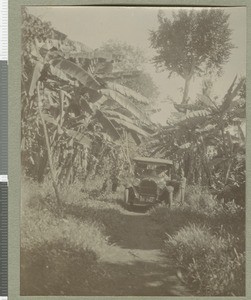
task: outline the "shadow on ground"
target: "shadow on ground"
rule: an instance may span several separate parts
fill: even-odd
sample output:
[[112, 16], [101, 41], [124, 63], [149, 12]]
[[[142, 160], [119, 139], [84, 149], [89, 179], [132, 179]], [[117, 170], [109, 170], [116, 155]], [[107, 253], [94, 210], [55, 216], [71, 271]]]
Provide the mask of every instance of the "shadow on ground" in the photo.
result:
[[168, 270], [168, 266], [164, 264], [161, 266], [155, 262], [148, 262], [136, 261], [131, 264], [103, 264], [103, 269], [106, 273], [107, 276], [100, 281], [97, 281], [96, 289], [92, 295], [99, 295], [130, 296], [171, 296], [188, 295], [188, 292], [185, 287], [181, 285], [176, 276], [174, 270]]
[[98, 261], [93, 255], [93, 259], [87, 258], [91, 262], [91, 266], [86, 266], [84, 257], [73, 249], [63, 249], [62, 245], [55, 245], [57, 251], [53, 250], [54, 245], [48, 250], [36, 249], [37, 257], [25, 250], [21, 252], [21, 295], [60, 295], [83, 296], [156, 296], [188, 295], [187, 291], [176, 276], [176, 272], [171, 263], [161, 250], [165, 233], [163, 227], [146, 213], [147, 207], [135, 207], [131, 210], [100, 207], [85, 207], [74, 204], [65, 204], [65, 213], [81, 220], [96, 220], [102, 224], [106, 233], [109, 237], [109, 243], [114, 244]]
[[71, 215], [85, 221], [91, 221], [96, 220], [105, 226], [105, 233], [109, 238], [110, 243], [115, 243], [122, 248], [127, 248], [147, 250], [155, 249], [161, 246], [161, 243], [164, 236], [164, 230], [153, 220], [151, 220], [150, 216], [145, 213], [149, 208], [142, 206], [132, 206], [130, 211], [128, 210], [119, 210], [112, 208], [100, 208], [100, 212], [97, 207], [83, 207], [79, 205], [71, 204], [65, 204], [65, 212], [67, 215]]

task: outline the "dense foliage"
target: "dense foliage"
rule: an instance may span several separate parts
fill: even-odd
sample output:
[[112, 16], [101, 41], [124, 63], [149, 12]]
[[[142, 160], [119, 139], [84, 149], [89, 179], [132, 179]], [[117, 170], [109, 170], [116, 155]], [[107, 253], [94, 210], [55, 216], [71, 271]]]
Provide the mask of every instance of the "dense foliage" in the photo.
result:
[[231, 200], [235, 199], [244, 206], [245, 194], [245, 134], [242, 127], [245, 126], [245, 100], [243, 90], [245, 90], [245, 78], [241, 78], [238, 82], [236, 77], [220, 103], [216, 103], [207, 93], [199, 95], [197, 101], [193, 104], [181, 105], [175, 104], [181, 109], [185, 108], [188, 112], [177, 120], [163, 128], [156, 134], [154, 139], [148, 144], [152, 155], [157, 153], [162, 156], [171, 158], [176, 162], [177, 168], [183, 167], [187, 178], [190, 184], [206, 185], [212, 188], [212, 192], [216, 193], [220, 199]]
[[140, 144], [141, 140], [153, 133], [151, 121], [144, 109], [151, 103], [146, 97], [119, 83], [140, 76], [147, 76], [133, 69], [113, 70], [113, 66], [118, 60], [118, 54], [103, 49], [92, 51], [83, 44], [69, 40], [64, 34], [53, 29], [50, 24], [45, 23], [23, 10], [22, 41], [23, 49], [22, 64], [23, 68], [22, 77], [22, 161], [26, 174], [39, 181], [43, 180], [45, 174], [47, 174], [49, 165], [55, 188], [59, 184], [74, 182], [75, 178], [83, 179], [88, 175], [95, 175], [96, 168], [102, 166], [108, 160], [112, 167], [120, 160], [120, 166], [113, 167], [108, 172], [112, 178], [118, 177], [120, 168], [125, 165], [130, 167], [129, 150], [128, 143]]

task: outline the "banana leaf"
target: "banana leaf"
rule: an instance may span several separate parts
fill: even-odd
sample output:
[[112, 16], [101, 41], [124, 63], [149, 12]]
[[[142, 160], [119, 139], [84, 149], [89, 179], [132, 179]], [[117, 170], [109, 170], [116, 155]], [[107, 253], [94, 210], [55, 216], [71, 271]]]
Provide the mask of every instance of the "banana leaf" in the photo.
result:
[[144, 113], [134, 104], [128, 99], [119, 93], [115, 91], [108, 89], [102, 89], [100, 90], [102, 94], [108, 97], [114, 101], [118, 103], [136, 117], [143, 122], [147, 123], [145, 124], [150, 124], [149, 118], [147, 117], [145, 113]]
[[97, 110], [95, 115], [98, 120], [103, 127], [106, 132], [113, 140], [117, 140], [120, 139], [120, 136], [117, 130], [109, 119], [99, 110]]
[[100, 85], [96, 79], [86, 71], [82, 68], [70, 61], [65, 59], [58, 58], [51, 61], [51, 65], [57, 68], [73, 78], [74, 78], [84, 85], [88, 87], [96, 90], [100, 88]]
[[74, 86], [74, 81], [69, 78], [70, 77], [66, 75], [66, 73], [59, 69], [51, 65], [51, 66], [50, 70], [52, 75], [57, 77], [62, 80], [68, 82], [72, 85]]
[[127, 129], [128, 130], [134, 131], [135, 132], [143, 136], [148, 137], [149, 135], [148, 133], [139, 127], [133, 124], [123, 120], [116, 118], [109, 118], [109, 120], [110, 120], [116, 124], [116, 125], [120, 126], [120, 125]]
[[123, 78], [134, 78], [139, 76], [140, 75], [140, 71], [134, 70], [132, 71], [119, 71], [106, 74], [101, 74], [98, 76], [102, 79], [107, 81], [120, 79]]
[[184, 118], [178, 121], [175, 125], [176, 126], [180, 126], [193, 127], [198, 126], [206, 122], [207, 118], [206, 117], [211, 114], [210, 113], [208, 110], [202, 110], [198, 111], [192, 111], [187, 114]]
[[90, 138], [89, 138], [85, 135], [77, 131], [70, 129], [66, 129], [60, 126], [56, 120], [49, 115], [44, 113], [43, 114], [43, 119], [48, 123], [55, 125], [57, 128], [58, 130], [59, 128], [61, 133], [65, 132], [68, 136], [72, 138], [80, 144], [81, 144], [87, 147], [90, 147], [92, 142]]
[[231, 107], [231, 104], [233, 100], [236, 96], [238, 92], [245, 82], [245, 78], [242, 78], [239, 82], [235, 88], [234, 87], [235, 81], [236, 83], [237, 76], [236, 76], [230, 87], [227, 92], [225, 96], [224, 97], [223, 102], [220, 108], [222, 113], [226, 113]]
[[201, 94], [199, 94], [197, 95], [199, 100], [203, 105], [204, 106], [211, 108], [213, 108], [213, 107], [217, 109], [218, 111], [218, 106], [216, 104], [209, 96]]
[[64, 130], [67, 135], [72, 138], [78, 143], [84, 145], [86, 147], [90, 147], [92, 142], [92, 140], [90, 138], [83, 134], [74, 130], [68, 129], [66, 129]]
[[245, 144], [245, 139], [246, 141], [245, 136], [245, 135], [242, 129], [240, 124], [236, 125], [238, 126], [238, 134], [240, 138], [242, 143]]
[[205, 117], [211, 114], [210, 113], [210, 112], [206, 110], [199, 110], [197, 111], [193, 111], [189, 112], [186, 116], [186, 119], [195, 118], [193, 117], [198, 117], [202, 116], [200, 117]]
[[107, 82], [106, 84], [108, 89], [110, 89], [118, 92], [123, 95], [127, 97], [130, 97], [141, 103], [145, 104], [149, 104], [150, 102], [147, 98], [136, 92], [127, 87], [124, 86], [117, 83], [111, 82]]
[[185, 112], [187, 110], [193, 111], [198, 110], [200, 110], [204, 108], [202, 105], [194, 104], [181, 104], [173, 103], [174, 107], [179, 111], [181, 112]]
[[87, 112], [89, 114], [93, 114], [93, 110], [89, 104], [85, 99], [81, 98], [81, 105], [85, 112]]
[[30, 86], [29, 91], [29, 95], [30, 97], [34, 95], [34, 91], [35, 91], [37, 85], [37, 81], [38, 81], [41, 75], [41, 72], [43, 68], [43, 64], [42, 63], [38, 61], [35, 66], [34, 68], [32, 77]]
[[86, 87], [80, 87], [78, 93], [80, 93], [82, 96], [87, 95], [88, 99], [88, 102], [97, 103], [95, 102], [99, 101], [102, 96], [102, 94], [96, 90], [94, 89], [89, 88], [85, 86]]
[[115, 118], [122, 120], [123, 120], [129, 123], [133, 123], [133, 120], [130, 118], [119, 112], [112, 110], [106, 109], [101, 110], [106, 114], [104, 115], [108, 115], [109, 119], [110, 117]]
[[141, 141], [139, 137], [134, 131], [130, 131], [130, 133], [133, 139], [137, 145], [140, 145], [141, 143]]

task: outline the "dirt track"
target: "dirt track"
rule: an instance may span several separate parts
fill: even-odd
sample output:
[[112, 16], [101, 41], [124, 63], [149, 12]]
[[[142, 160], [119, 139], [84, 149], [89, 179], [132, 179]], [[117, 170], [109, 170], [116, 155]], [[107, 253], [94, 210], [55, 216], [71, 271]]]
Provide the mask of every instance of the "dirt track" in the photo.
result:
[[[104, 228], [108, 228], [109, 242], [113, 244], [102, 256], [97, 262], [93, 256], [93, 261], [90, 259], [93, 255], [91, 251], [89, 254], [85, 252], [81, 254], [73, 249], [67, 250], [61, 249], [63, 245], [44, 245], [44, 247], [29, 251], [25, 250], [21, 251], [21, 295], [26, 296], [31, 295], [35, 296], [50, 295], [89, 296], [161, 296], [188, 295], [188, 292], [177, 277], [176, 272], [171, 263], [161, 250], [165, 232], [163, 226], [159, 224], [147, 213], [124, 210], [113, 210], [118, 213], [115, 223], [109, 224]], [[90, 255], [86, 261], [84, 255]], [[85, 263], [90, 261], [90, 265]]]
[[185, 295], [189, 294], [176, 276], [176, 271], [168, 261], [161, 251], [164, 233], [163, 228], [152, 219], [148, 214], [144, 213], [125, 211], [122, 216], [123, 232], [119, 237], [110, 237], [117, 245], [113, 250], [102, 257], [101, 261], [105, 276], [102, 277], [101, 281], [96, 283], [95, 295], [121, 295], [128, 296], [133, 295], [137, 296], [144, 295], [144, 296]]

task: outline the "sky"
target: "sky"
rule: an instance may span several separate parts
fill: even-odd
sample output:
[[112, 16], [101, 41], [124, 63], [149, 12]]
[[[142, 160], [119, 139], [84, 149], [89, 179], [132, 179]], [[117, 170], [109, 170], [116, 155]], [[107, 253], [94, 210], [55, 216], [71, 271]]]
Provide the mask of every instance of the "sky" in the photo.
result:
[[[150, 47], [149, 36], [149, 31], [158, 29], [157, 14], [160, 8], [150, 7], [116, 7], [54, 6], [29, 6], [28, 11], [46, 21], [50, 21], [54, 28], [66, 34], [70, 39], [82, 42], [87, 46], [93, 49], [99, 48], [105, 42], [111, 39], [121, 41], [143, 50], [148, 60], [144, 67], [145, 70], [150, 73], [160, 92], [158, 104], [161, 111], [151, 117], [153, 120], [164, 124], [169, 116], [170, 117], [175, 110], [167, 98], [170, 97], [178, 103], [180, 103], [182, 98], [182, 93], [181, 89], [184, 85], [184, 80], [178, 76], [168, 79], [168, 72], [157, 73], [151, 61], [156, 51]], [[236, 75], [241, 76], [246, 76], [246, 9], [243, 7], [223, 8], [230, 15], [229, 22], [229, 26], [232, 31], [232, 43], [237, 47], [232, 52], [229, 61], [223, 68], [223, 74], [221, 78], [213, 78], [214, 86], [214, 93], [222, 98]], [[201, 88], [201, 80], [195, 77], [191, 83], [189, 94], [190, 98], [194, 99]], [[166, 15], [171, 17], [173, 11], [177, 11], [178, 8], [161, 7]]]

